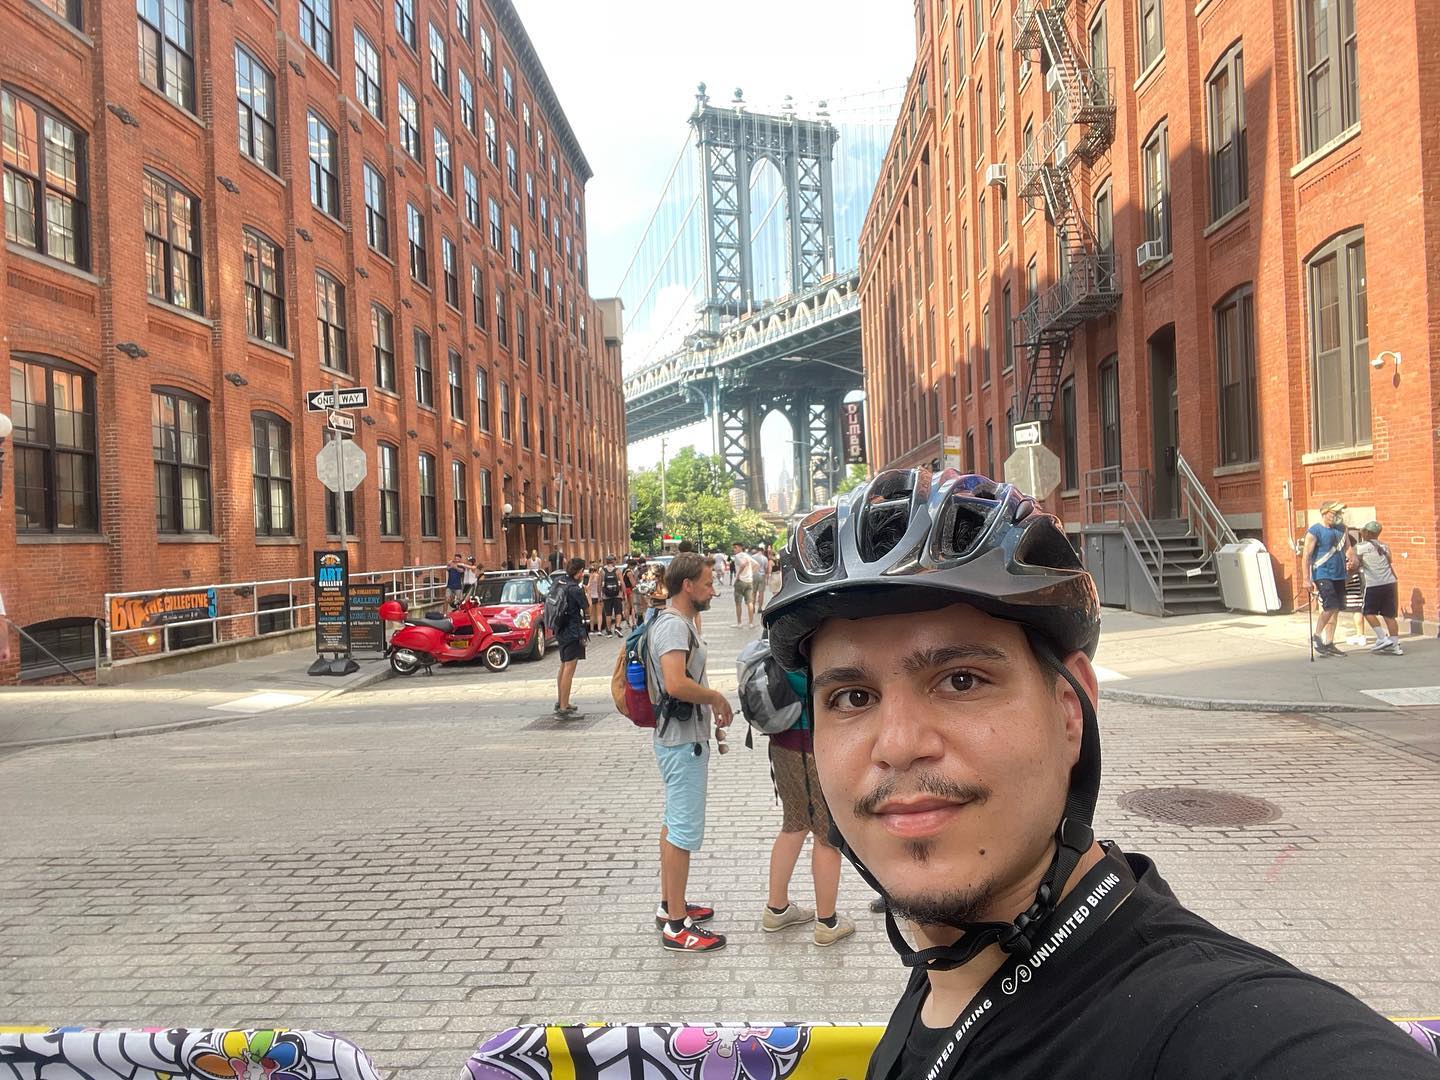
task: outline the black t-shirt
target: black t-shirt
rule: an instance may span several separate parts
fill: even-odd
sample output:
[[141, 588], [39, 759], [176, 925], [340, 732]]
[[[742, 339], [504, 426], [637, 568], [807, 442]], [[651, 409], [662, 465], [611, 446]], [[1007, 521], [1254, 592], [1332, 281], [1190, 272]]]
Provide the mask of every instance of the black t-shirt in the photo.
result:
[[[1298, 970], [1275, 955], [1221, 931], [1180, 904], [1146, 856], [1125, 855], [1138, 880], [1136, 890], [1082, 948], [1044, 978], [1038, 978], [975, 1033], [956, 1077], [1055, 1080], [1417, 1080], [1440, 1078], [1440, 1063], [1391, 1023], [1339, 987]], [[928, 977], [915, 971], [867, 1072], [867, 1080], [923, 1077], [948, 1030], [925, 1028], [919, 1012], [928, 990]], [[882, 1077], [876, 1067], [903, 1042], [895, 1067]]]

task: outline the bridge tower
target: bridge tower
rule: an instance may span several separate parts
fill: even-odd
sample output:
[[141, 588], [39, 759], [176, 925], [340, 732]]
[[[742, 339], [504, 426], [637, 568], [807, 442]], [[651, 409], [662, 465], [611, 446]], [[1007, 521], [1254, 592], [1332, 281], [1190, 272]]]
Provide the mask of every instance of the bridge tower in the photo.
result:
[[[691, 341], [703, 348], [705, 339], [714, 340], [727, 324], [756, 311], [752, 243], [757, 231], [751, 215], [751, 182], [758, 165], [769, 160], [782, 179], [785, 193], [787, 261], [792, 294], [813, 289], [835, 273], [833, 155], [838, 132], [822, 111], [818, 120], [799, 119], [789, 105], [779, 116], [746, 110], [740, 90], [729, 108], [712, 105], [702, 82], [690, 120], [700, 158], [703, 189], [706, 291], [700, 329]], [[752, 387], [729, 387], [719, 378], [708, 387], [707, 411], [716, 427], [716, 441], [731, 471], [733, 483], [745, 491], [747, 506], [765, 510], [766, 498], [759, 425], [771, 409], [780, 409], [791, 422], [799, 509], [808, 509], [817, 487], [834, 486], [838, 457], [839, 395], [813, 396], [800, 392], [774, 394]]]

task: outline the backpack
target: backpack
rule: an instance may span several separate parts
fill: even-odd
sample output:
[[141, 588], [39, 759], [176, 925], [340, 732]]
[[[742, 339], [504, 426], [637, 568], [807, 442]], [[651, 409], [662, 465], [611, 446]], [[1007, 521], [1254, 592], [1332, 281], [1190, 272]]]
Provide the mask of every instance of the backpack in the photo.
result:
[[574, 606], [570, 593], [568, 580], [560, 580], [552, 579], [550, 588], [545, 597], [543, 608], [544, 623], [554, 632], [558, 632], [560, 628], [573, 614]]
[[620, 596], [620, 583], [619, 576], [613, 567], [606, 567], [603, 577], [602, 592], [605, 598], [612, 599]]
[[805, 705], [781, 666], [772, 657], [768, 640], [760, 639], [749, 643], [742, 648], [737, 659], [737, 685], [741, 709], [751, 729], [765, 735], [774, 735], [791, 729], [803, 721]]
[[[617, 657], [611, 680], [612, 701], [617, 710], [637, 727], [654, 729], [670, 703], [677, 701], [664, 692], [663, 683], [651, 674], [649, 663], [649, 631], [662, 615], [658, 614], [631, 629], [626, 635], [624, 647]], [[638, 665], [638, 672], [646, 684], [640, 688], [632, 686], [628, 677], [632, 665]], [[692, 709], [689, 703], [678, 703]], [[687, 664], [690, 651], [687, 647]]]

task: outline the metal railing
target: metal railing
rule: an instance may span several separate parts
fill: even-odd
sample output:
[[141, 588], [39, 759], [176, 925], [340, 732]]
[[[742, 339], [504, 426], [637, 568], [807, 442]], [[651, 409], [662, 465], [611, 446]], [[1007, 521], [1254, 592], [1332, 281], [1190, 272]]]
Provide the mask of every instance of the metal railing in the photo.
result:
[[[103, 594], [103, 615], [93, 623], [96, 661], [101, 666], [139, 662], [161, 654], [177, 654], [217, 644], [231, 644], [284, 634], [313, 624], [313, 581], [312, 577], [299, 577], [222, 583]], [[114, 628], [111, 623], [112, 601], [151, 599], [171, 595], [207, 592], [214, 589], [216, 613], [157, 625]], [[412, 602], [432, 602], [443, 594], [446, 565], [431, 565], [351, 573], [352, 583], [389, 582], [391, 595]], [[172, 632], [191, 626], [210, 628], [209, 640], [173, 647]], [[250, 632], [220, 633], [221, 626], [237, 625], [248, 619]], [[261, 607], [262, 600], [279, 597], [283, 593], [287, 604]], [[118, 661], [113, 657], [116, 645], [124, 647], [132, 656]], [[263, 622], [280, 622], [274, 629], [262, 630]]]
[[1207, 557], [1212, 557], [1216, 549], [1223, 544], [1238, 543], [1239, 538], [1181, 454], [1176, 452], [1176, 461], [1180, 492], [1180, 500], [1191, 534], [1199, 537]]
[[[1165, 610], [1164, 597], [1164, 551], [1149, 521], [1148, 494], [1150, 490], [1149, 470], [1135, 469], [1102, 468], [1088, 471], [1085, 475], [1084, 513], [1087, 525], [1114, 525], [1120, 527], [1126, 539], [1127, 545], [1144, 570], [1162, 614]], [[1139, 497], [1134, 493], [1137, 486], [1141, 493]], [[1133, 487], [1127, 476], [1136, 481]]]

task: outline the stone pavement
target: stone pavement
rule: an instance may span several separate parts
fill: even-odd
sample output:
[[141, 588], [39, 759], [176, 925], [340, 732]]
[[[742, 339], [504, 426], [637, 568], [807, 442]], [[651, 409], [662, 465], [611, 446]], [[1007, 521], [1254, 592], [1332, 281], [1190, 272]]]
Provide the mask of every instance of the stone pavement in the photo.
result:
[[309, 677], [305, 670], [316, 657], [311, 647], [115, 686], [100, 687], [69, 684], [38, 686], [0, 687], [0, 752], [30, 745], [155, 734], [188, 727], [218, 724], [315, 701], [375, 682], [388, 674], [387, 661], [360, 660], [360, 670], [345, 677]]
[[[367, 689], [232, 724], [146, 738], [37, 748], [0, 758], [8, 827], [0, 835], [0, 1023], [293, 1025], [353, 1035], [390, 1074], [449, 1080], [477, 1038], [519, 1021], [714, 1018], [884, 1020], [904, 980], [862, 882], [846, 871], [840, 905], [861, 924], [854, 939], [817, 951], [800, 930], [767, 936], [758, 929], [769, 843], [778, 824], [764, 753], [737, 746], [713, 766], [708, 842], [695, 862], [691, 897], [715, 902], [731, 947], [709, 958], [661, 952], [653, 925], [660, 793], [647, 736], [609, 711], [605, 686], [618, 642], [594, 640], [577, 689], [588, 716], [563, 726], [550, 719], [555, 657], [496, 675], [474, 670], [389, 680]], [[1206, 916], [1353, 990], [1379, 1010], [1409, 1014], [1440, 1009], [1440, 941], [1425, 930], [1440, 921], [1433, 833], [1440, 810], [1440, 767], [1356, 728], [1295, 715], [1197, 711], [1108, 702], [1101, 709], [1107, 775], [1098, 813], [1100, 832], [1154, 856], [1179, 894]], [[1273, 801], [1279, 819], [1252, 829], [1166, 826], [1119, 807], [1121, 793], [1168, 784], [1223, 789]], [[730, 687], [741, 635], [718, 610], [708, 633], [715, 683]], [[812, 899], [803, 877], [794, 895]]]

